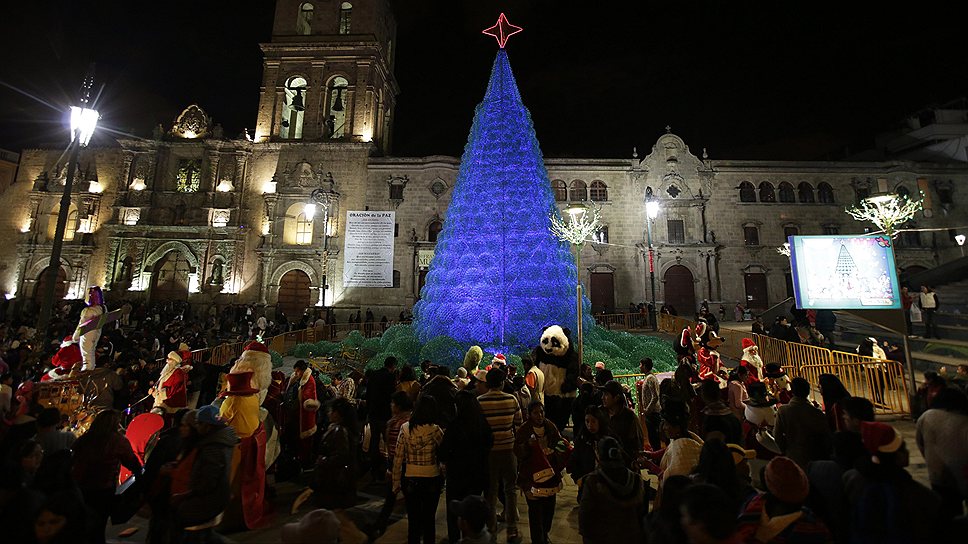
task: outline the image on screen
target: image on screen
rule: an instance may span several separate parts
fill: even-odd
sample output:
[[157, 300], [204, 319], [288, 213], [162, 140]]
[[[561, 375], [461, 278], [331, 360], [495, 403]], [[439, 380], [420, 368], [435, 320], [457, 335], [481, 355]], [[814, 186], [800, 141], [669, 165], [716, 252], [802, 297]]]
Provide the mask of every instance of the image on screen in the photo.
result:
[[880, 235], [870, 236], [793, 236], [789, 237], [796, 306], [803, 309], [896, 309], [901, 307], [899, 285], [893, 251], [893, 242], [889, 237]]

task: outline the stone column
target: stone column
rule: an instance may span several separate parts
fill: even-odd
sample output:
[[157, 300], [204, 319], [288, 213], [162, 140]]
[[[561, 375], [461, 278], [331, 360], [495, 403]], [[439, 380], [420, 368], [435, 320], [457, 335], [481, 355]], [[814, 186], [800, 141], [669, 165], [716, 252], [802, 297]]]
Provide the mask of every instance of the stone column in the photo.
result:
[[130, 169], [135, 155], [130, 151], [126, 150], [122, 154], [122, 163], [120, 173], [120, 182], [117, 191], [122, 192], [127, 190], [130, 182]]
[[259, 304], [264, 306], [267, 305], [267, 295], [269, 279], [271, 258], [267, 257], [263, 257], [261, 260], [260, 296]]
[[275, 119], [276, 105], [278, 100], [277, 91], [277, 76], [279, 68], [279, 61], [266, 61], [264, 64], [264, 74], [259, 107], [257, 118], [255, 133], [253, 137], [256, 142], [268, 140], [271, 136], [277, 133]]

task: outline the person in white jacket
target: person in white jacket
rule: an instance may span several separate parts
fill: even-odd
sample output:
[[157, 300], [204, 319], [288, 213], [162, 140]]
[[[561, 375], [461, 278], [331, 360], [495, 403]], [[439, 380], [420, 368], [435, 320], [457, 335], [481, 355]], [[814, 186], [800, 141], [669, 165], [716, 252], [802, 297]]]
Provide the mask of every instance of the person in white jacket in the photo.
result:
[[93, 370], [96, 366], [96, 348], [101, 335], [101, 323], [82, 334], [82, 327], [93, 320], [97, 320], [107, 312], [101, 287], [93, 286], [88, 289], [86, 300], [86, 306], [81, 312], [79, 322], [73, 336], [74, 341], [79, 342], [82, 358], [82, 371]]

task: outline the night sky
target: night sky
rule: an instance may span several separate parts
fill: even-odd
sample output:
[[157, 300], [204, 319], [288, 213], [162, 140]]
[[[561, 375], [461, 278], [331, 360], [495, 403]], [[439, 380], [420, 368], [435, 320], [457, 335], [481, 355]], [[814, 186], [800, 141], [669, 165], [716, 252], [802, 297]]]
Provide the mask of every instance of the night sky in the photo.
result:
[[[549, 157], [628, 157], [635, 145], [644, 156], [669, 124], [698, 155], [704, 146], [713, 159], [835, 159], [873, 146], [873, 134], [898, 127], [906, 115], [968, 95], [963, 22], [939, 2], [905, 3], [903, 8], [863, 2], [627, 1], [618, 2], [443, 0], [396, 0], [398, 33], [396, 74], [401, 88], [396, 113], [394, 155], [461, 154], [475, 108], [483, 95], [496, 47], [495, 40], [479, 32], [494, 23], [501, 11], [525, 31], [511, 38], [507, 51], [526, 105], [530, 109], [543, 151]], [[144, 137], [157, 122], [168, 127], [184, 106], [197, 101], [231, 136], [254, 126], [262, 68], [258, 43], [270, 40], [274, 1], [172, 0], [149, 2], [11, 0], [5, 3], [0, 96], [0, 147], [14, 150], [66, 141], [61, 113], [11, 90], [10, 85], [62, 109], [70, 103], [90, 62], [96, 62], [103, 127]]]

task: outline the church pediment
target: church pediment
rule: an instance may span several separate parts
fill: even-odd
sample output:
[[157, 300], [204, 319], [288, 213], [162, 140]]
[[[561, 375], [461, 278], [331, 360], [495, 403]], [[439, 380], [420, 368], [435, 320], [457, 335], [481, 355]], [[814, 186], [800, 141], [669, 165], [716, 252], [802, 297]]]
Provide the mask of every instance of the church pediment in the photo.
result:
[[646, 171], [646, 185], [653, 188], [653, 193], [663, 200], [690, 200], [708, 197], [709, 191], [703, 184], [703, 179], [699, 172], [709, 170], [701, 159], [692, 154], [682, 139], [676, 135], [668, 132], [660, 137], [650, 153], [640, 162], [640, 168]]

